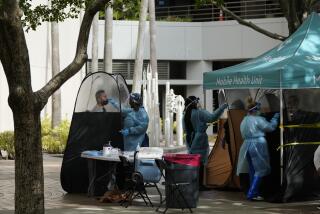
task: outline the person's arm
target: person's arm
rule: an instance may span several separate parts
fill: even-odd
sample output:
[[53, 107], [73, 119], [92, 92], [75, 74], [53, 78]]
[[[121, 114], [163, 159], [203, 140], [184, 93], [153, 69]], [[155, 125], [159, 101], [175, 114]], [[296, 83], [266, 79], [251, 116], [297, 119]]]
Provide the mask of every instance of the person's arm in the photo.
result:
[[275, 130], [277, 128], [279, 116], [280, 116], [277, 112], [273, 117], [269, 123], [265, 118], [261, 117], [259, 121], [258, 120], [258, 125], [259, 129], [260, 129], [265, 132], [271, 132]]
[[221, 106], [212, 113], [209, 112], [205, 110], [200, 110], [200, 114], [201, 120], [207, 122], [205, 123], [210, 123], [215, 121], [222, 115], [224, 111], [227, 107], [228, 105], [226, 104], [224, 104]]
[[[120, 111], [120, 106], [118, 102], [116, 102], [113, 98], [109, 98], [111, 99], [108, 99], [108, 102], [115, 108]], [[132, 110], [132, 109], [127, 107], [121, 106], [121, 112], [125, 114], [127, 114], [131, 112]]]

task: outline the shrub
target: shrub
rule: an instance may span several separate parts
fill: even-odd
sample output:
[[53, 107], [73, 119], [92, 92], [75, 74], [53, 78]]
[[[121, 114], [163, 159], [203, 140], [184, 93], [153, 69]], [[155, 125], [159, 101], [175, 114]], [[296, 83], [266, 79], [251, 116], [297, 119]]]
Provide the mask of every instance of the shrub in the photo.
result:
[[173, 123], [173, 133], [176, 134], [177, 132], [177, 122], [175, 120]]
[[47, 116], [46, 116], [42, 119], [41, 124], [41, 133], [42, 137], [45, 136], [49, 135], [50, 134], [52, 130], [51, 125], [51, 119]]
[[61, 122], [58, 126], [53, 129], [51, 127], [51, 122], [50, 118], [46, 117], [42, 120], [42, 145], [43, 151], [50, 153], [62, 153], [64, 152], [67, 141], [70, 126], [70, 122], [66, 119], [61, 121]]
[[0, 149], [8, 152], [8, 155], [10, 159], [14, 159], [15, 155], [14, 146], [14, 132], [12, 131], [6, 131], [1, 133], [0, 134]]
[[192, 18], [190, 17], [184, 17], [172, 16], [168, 16], [159, 20], [161, 21], [176, 22], [192, 22]]
[[[67, 141], [70, 126], [70, 122], [66, 119], [61, 121], [61, 122], [58, 126], [53, 129], [51, 127], [51, 120], [49, 117], [45, 117], [41, 122], [42, 147], [43, 151], [50, 153], [62, 153], [64, 152]], [[14, 146], [14, 132], [12, 131], [7, 131], [0, 133], [0, 149], [8, 152], [9, 158], [14, 159], [15, 155]]]

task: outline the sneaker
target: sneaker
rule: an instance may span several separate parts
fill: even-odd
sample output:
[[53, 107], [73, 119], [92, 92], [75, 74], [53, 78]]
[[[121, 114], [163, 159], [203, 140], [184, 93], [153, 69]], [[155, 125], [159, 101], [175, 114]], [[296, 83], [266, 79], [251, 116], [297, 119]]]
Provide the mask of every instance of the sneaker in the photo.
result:
[[264, 201], [264, 198], [260, 196], [255, 196], [257, 197], [254, 197], [250, 200], [255, 201]]

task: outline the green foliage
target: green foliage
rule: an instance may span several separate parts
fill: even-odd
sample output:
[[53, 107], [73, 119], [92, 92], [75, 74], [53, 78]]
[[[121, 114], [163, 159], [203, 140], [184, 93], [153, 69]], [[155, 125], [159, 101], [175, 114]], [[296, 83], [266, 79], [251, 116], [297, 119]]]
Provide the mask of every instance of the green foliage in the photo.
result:
[[58, 126], [53, 129], [51, 127], [51, 122], [50, 118], [46, 117], [42, 120], [42, 127], [41, 125], [42, 133], [42, 145], [43, 151], [50, 153], [62, 153], [64, 152], [67, 141], [68, 135], [69, 134], [70, 122], [67, 120], [63, 120]]
[[[113, 16], [114, 20], [137, 20], [139, 19], [140, 7], [140, 0], [114, 0], [114, 3], [112, 4], [113, 10]], [[104, 15], [104, 11], [101, 11], [100, 13], [100, 17], [103, 18], [105, 14]]]
[[192, 18], [190, 17], [182, 17], [172, 16], [168, 16], [162, 19], [159, 20], [161, 21], [176, 22], [192, 22]]
[[224, 4], [224, 0], [196, 0], [195, 2], [198, 7], [199, 7], [206, 4], [212, 4], [212, 2], [216, 2], [218, 5], [222, 5]]
[[175, 120], [173, 123], [173, 133], [176, 134], [177, 132], [177, 122]]
[[27, 30], [31, 28], [31, 29], [35, 30], [37, 26], [41, 25], [42, 22], [49, 21], [53, 21], [60, 22], [68, 18], [77, 18], [79, 13], [81, 9], [85, 7], [85, 5], [90, 4], [92, 0], [51, 0], [51, 7], [49, 4], [43, 5], [45, 4], [40, 4], [36, 5], [32, 4], [32, 0], [20, 0], [19, 5], [23, 11], [24, 15], [22, 19], [23, 25], [27, 27]]
[[1, 133], [0, 134], [0, 149], [8, 152], [9, 158], [13, 158], [12, 159], [15, 157], [14, 144], [14, 132], [12, 131], [6, 131]]
[[50, 134], [52, 130], [51, 125], [51, 121], [49, 117], [47, 116], [46, 116], [42, 119], [41, 124], [41, 135], [44, 136], [50, 135]]
[[[70, 125], [70, 122], [67, 120], [63, 120], [58, 126], [53, 129], [51, 127], [51, 121], [49, 117], [45, 117], [41, 122], [42, 145], [43, 151], [50, 153], [58, 153], [60, 154], [64, 152], [68, 137]], [[14, 145], [14, 132], [12, 131], [7, 131], [0, 133], [0, 149], [3, 150], [7, 151], [9, 155], [10, 156], [8, 157], [13, 159], [15, 156]]]
[[[49, 5], [49, 0], [48, 0], [48, 4], [36, 4], [30, 0], [19, 0], [19, 6], [23, 12], [22, 23], [28, 32], [29, 28], [30, 29], [34, 30], [44, 22], [61, 22], [68, 18], [78, 18], [80, 11], [93, 2], [95, 0], [51, 0], [51, 5]], [[112, 6], [114, 10], [114, 19], [119, 20], [135, 20], [139, 19], [140, 5], [140, 0], [115, 0]], [[7, 2], [3, 0], [0, 0], [0, 12], [3, 11], [4, 7]], [[104, 10], [100, 12], [100, 17], [104, 17]], [[106, 8], [110, 4], [110, 0], [106, 5]]]

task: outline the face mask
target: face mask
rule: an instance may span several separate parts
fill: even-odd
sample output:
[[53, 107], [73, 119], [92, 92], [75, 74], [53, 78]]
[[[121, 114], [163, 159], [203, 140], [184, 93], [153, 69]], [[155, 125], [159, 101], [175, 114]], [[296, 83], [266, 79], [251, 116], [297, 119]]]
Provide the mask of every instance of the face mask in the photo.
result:
[[104, 100], [104, 102], [103, 100], [101, 104], [104, 106], [108, 104], [108, 100]]

